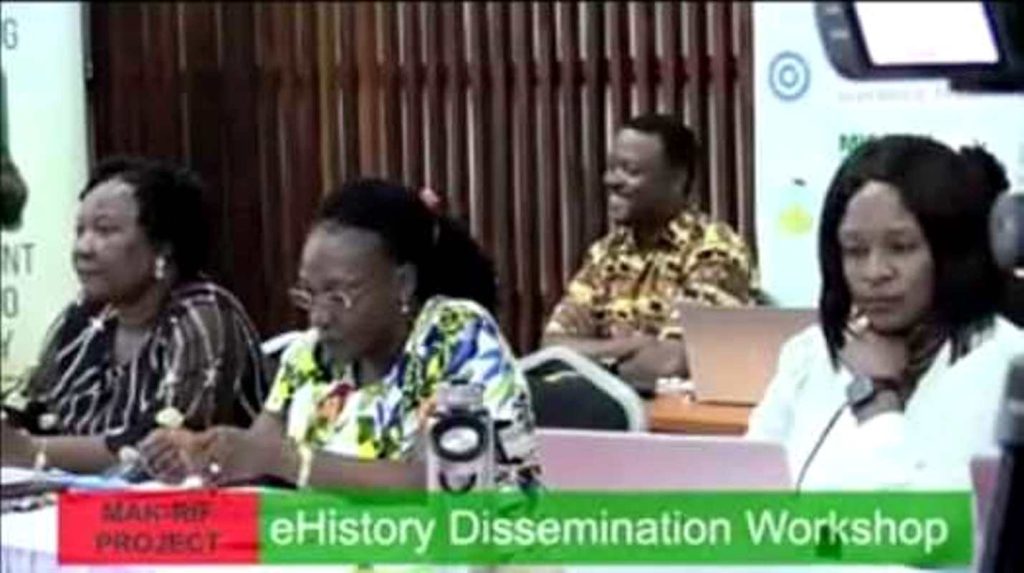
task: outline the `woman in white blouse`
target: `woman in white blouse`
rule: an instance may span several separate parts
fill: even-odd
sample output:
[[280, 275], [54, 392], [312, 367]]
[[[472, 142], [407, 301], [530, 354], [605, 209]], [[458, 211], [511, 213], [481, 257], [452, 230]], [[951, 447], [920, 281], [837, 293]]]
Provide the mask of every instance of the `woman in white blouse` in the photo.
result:
[[820, 323], [791, 338], [782, 348], [777, 373], [751, 418], [748, 437], [783, 441], [798, 489], [969, 489], [969, 462], [975, 455], [997, 453], [993, 428], [1011, 360], [1024, 352], [1024, 333], [996, 313], [1002, 281], [990, 255], [986, 231], [992, 194], [983, 190], [1006, 184], [1006, 176], [998, 162], [979, 147], [962, 149], [959, 153], [927, 137], [888, 136], [865, 143], [846, 160], [833, 179], [824, 202], [818, 242], [822, 284], [819, 306]]

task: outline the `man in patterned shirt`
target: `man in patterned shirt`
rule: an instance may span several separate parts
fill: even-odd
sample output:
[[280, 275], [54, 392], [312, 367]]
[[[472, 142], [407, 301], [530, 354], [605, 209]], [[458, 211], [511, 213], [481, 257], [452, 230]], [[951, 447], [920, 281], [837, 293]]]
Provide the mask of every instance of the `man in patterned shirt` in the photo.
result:
[[612, 230], [589, 248], [582, 266], [568, 286], [545, 328], [543, 345], [564, 345], [604, 364], [624, 378], [645, 388], [661, 377], [686, 376], [688, 371], [679, 316], [680, 302], [730, 306], [753, 304], [757, 278], [748, 249], [740, 236], [724, 223], [714, 221], [690, 207], [699, 146], [693, 134], [676, 118], [665, 115], [645, 115], [627, 121], [616, 135], [604, 177]]

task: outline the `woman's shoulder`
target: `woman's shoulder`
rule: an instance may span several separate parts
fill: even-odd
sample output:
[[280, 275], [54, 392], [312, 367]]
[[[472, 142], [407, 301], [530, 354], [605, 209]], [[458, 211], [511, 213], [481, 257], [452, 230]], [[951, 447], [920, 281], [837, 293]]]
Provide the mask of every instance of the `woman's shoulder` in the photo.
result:
[[488, 310], [474, 300], [439, 295], [430, 298], [424, 303], [409, 338], [416, 347], [431, 346], [437, 341], [445, 340], [449, 342], [475, 340], [477, 346], [506, 345], [498, 323]]
[[470, 299], [450, 297], [442, 295], [436, 295], [427, 300], [422, 307], [418, 321], [422, 323], [435, 323], [456, 320], [460, 322], [475, 321], [483, 321], [489, 323], [496, 323], [495, 319], [488, 310], [478, 303]]
[[1024, 355], [1024, 331], [1008, 320], [1000, 316], [996, 316], [989, 327], [976, 334], [977, 338], [971, 345], [971, 350], [963, 357], [970, 362], [979, 360], [988, 363], [994, 363], [995, 361], [1008, 362], [1018, 356]]
[[780, 354], [789, 357], [796, 359], [809, 360], [822, 357], [827, 358], [828, 354], [828, 349], [824, 333], [819, 323], [815, 322], [788, 338], [780, 348]]
[[318, 340], [318, 331], [314, 328], [310, 328], [302, 331], [296, 331], [289, 334], [289, 338], [281, 353], [281, 364], [287, 363], [296, 364], [308, 362], [311, 366], [315, 366], [316, 362], [316, 357], [315, 353]]
[[168, 295], [168, 299], [163, 313], [165, 318], [175, 318], [187, 313], [198, 318], [231, 316], [240, 317], [247, 327], [255, 333], [255, 328], [252, 324], [244, 307], [234, 294], [214, 281], [207, 279], [199, 279], [185, 282], [175, 286]]
[[174, 286], [170, 291], [168, 297], [171, 305], [187, 305], [222, 304], [226, 302], [235, 304], [239, 304], [237, 299], [229, 290], [217, 283], [207, 278], [202, 278], [183, 282]]
[[58, 335], [70, 333], [78, 333], [96, 322], [104, 320], [111, 314], [111, 309], [108, 305], [84, 300], [74, 300], [61, 309], [51, 324], [50, 330]]
[[1001, 346], [1007, 346], [1019, 352], [1024, 348], [1024, 330], [1002, 316], [996, 316], [994, 320], [993, 329], [993, 339], [995, 343]]

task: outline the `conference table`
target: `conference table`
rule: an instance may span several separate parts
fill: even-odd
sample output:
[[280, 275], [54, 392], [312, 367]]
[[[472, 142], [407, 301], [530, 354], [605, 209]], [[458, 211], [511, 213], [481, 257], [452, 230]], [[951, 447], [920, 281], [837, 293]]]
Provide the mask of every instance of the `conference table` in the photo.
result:
[[741, 435], [745, 433], [752, 406], [697, 402], [692, 396], [684, 394], [661, 394], [647, 401], [646, 406], [649, 430], [655, 432], [714, 435]]

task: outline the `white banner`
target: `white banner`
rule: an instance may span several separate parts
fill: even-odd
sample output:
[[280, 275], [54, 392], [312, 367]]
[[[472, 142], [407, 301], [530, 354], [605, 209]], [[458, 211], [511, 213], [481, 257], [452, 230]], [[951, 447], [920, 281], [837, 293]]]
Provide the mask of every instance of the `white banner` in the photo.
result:
[[83, 68], [82, 7], [80, 3], [5, 3], [0, 3], [2, 18], [2, 67], [5, 91], [3, 99], [7, 144], [12, 159], [29, 191], [20, 228], [0, 233], [2, 290], [2, 331], [0, 337], [4, 389], [35, 363], [45, 331], [60, 309], [74, 297], [78, 287], [70, 262], [77, 194], [87, 177], [86, 120]]
[[[838, 75], [829, 63], [816, 28], [812, 2], [754, 3], [755, 123], [755, 177], [756, 229], [762, 280], [766, 292], [781, 306], [816, 306], [820, 282], [817, 260], [817, 229], [820, 207], [832, 176], [851, 147], [871, 136], [895, 133], [926, 134], [953, 146], [980, 142], [1006, 166], [1013, 189], [1024, 189], [1024, 95], [964, 94], [949, 91], [945, 80], [886, 81], [850, 81]], [[928, 22], [904, 22], [904, 26], [927, 26]]]

